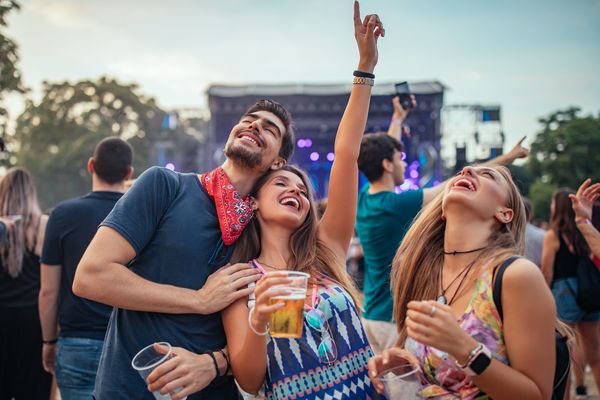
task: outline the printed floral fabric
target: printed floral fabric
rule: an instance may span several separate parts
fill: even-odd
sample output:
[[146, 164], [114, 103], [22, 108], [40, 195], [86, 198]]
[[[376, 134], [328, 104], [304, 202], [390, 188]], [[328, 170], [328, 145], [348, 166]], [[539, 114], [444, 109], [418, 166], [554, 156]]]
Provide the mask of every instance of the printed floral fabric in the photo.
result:
[[[490, 397], [479, 390], [473, 383], [470, 377], [458, 367], [454, 359], [447, 354], [431, 347], [426, 346], [409, 338], [406, 342], [405, 348], [415, 355], [419, 361], [421, 368], [421, 379], [423, 388], [420, 394], [424, 398], [440, 400], [486, 400]], [[502, 323], [493, 300], [492, 286], [493, 270], [486, 268], [476, 283], [474, 292], [465, 312], [458, 320], [461, 327], [476, 340], [489, 348], [495, 360], [508, 364], [507, 356], [502, 329]]]
[[223, 241], [225, 245], [231, 245], [237, 240], [253, 216], [253, 212], [251, 206], [249, 198], [243, 198], [233, 185], [221, 167], [219, 167], [210, 172], [200, 175], [200, 181], [210, 197], [214, 199]]

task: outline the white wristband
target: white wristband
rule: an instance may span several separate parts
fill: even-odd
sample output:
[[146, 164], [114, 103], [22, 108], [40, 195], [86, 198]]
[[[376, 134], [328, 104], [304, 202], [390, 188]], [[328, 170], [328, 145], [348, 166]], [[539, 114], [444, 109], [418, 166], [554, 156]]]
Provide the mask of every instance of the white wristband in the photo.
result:
[[251, 331], [258, 336], [266, 336], [268, 332], [268, 326], [265, 331], [261, 333], [261, 332], [256, 331], [252, 324], [252, 316], [254, 311], [254, 307], [252, 307], [249, 312], [248, 317], [248, 323]]

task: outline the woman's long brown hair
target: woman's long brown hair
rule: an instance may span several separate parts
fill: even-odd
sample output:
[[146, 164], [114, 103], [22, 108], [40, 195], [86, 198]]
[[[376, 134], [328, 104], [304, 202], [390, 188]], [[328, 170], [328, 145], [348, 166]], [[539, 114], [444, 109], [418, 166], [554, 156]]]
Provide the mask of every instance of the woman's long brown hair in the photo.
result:
[[[287, 164], [281, 170], [293, 173], [300, 177], [306, 187], [310, 206], [308, 214], [305, 220], [301, 225], [291, 236], [289, 245], [292, 257], [288, 260], [287, 270], [297, 271], [309, 273], [313, 281], [318, 283], [324, 278], [329, 278], [345, 289], [353, 299], [356, 306], [360, 307], [359, 299], [355, 285], [346, 271], [345, 265], [335, 255], [318, 236], [318, 221], [312, 187], [309, 179], [303, 171], [296, 167]], [[257, 218], [253, 218], [237, 241], [231, 261], [232, 263], [247, 262], [258, 257], [261, 252], [261, 227]], [[275, 171], [262, 176], [255, 184], [249, 196], [257, 198], [259, 192]]]
[[575, 254], [581, 257], [587, 257], [590, 253], [590, 249], [585, 239], [577, 227], [575, 220], [575, 214], [572, 208], [572, 204], [569, 194], [575, 194], [575, 192], [569, 189], [560, 189], [553, 194], [553, 201], [554, 205], [550, 223], [557, 236], [566, 238], [568, 244], [572, 246]]
[[[6, 244], [0, 248], [0, 254], [3, 265], [6, 271], [13, 277], [17, 277], [21, 272], [23, 257], [26, 247], [27, 232], [36, 228], [41, 216], [41, 212], [37, 197], [37, 193], [31, 176], [24, 168], [11, 168], [7, 172], [0, 180], [0, 215], [4, 216], [15, 215], [19, 215], [23, 218], [16, 223], [13, 229], [9, 235]], [[38, 232], [33, 232], [34, 236]]]
[[[397, 252], [392, 263], [392, 274], [391, 283], [394, 296], [394, 315], [400, 336], [398, 344], [403, 346], [407, 336], [404, 324], [408, 302], [415, 300], [435, 300], [438, 294], [440, 271], [444, 263], [444, 237], [446, 223], [442, 216], [443, 192], [421, 211], [411, 227], [408, 231]], [[524, 234], [526, 222], [524, 205], [520, 194], [507, 168], [503, 167], [492, 167], [502, 175], [507, 182], [509, 188], [506, 207], [513, 209], [513, 220], [507, 224], [500, 225], [498, 230], [489, 237], [486, 249], [481, 252], [479, 259], [483, 262], [490, 260], [494, 263], [498, 263], [514, 254], [523, 254], [524, 248]]]

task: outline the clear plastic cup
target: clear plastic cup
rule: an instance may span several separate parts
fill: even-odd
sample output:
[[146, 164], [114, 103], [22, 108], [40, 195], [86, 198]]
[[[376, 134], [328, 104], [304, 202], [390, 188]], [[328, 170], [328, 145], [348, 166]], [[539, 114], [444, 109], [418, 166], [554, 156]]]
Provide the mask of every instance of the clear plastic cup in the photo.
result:
[[[169, 348], [166, 354], [159, 353], [155, 348], [155, 344], [152, 344], [142, 349], [136, 354], [132, 360], [131, 365], [141, 376], [145, 383], [147, 383], [147, 378], [154, 369], [168, 360], [172, 357], [172, 346], [167, 342], [159, 342], [155, 343]], [[157, 400], [171, 400], [170, 394], [163, 395], [158, 391], [151, 392]], [[175, 392], [182, 390], [182, 388], [177, 388]]]
[[287, 290], [289, 294], [274, 297], [270, 299], [269, 304], [285, 303], [283, 307], [273, 313], [270, 318], [269, 325], [269, 332], [271, 337], [280, 338], [298, 338], [302, 337], [304, 314], [304, 306], [307, 290], [307, 285], [310, 275], [302, 272], [290, 271], [280, 271], [286, 274], [286, 278], [290, 279], [290, 283], [276, 286], [273, 288]]
[[421, 386], [418, 374], [418, 367], [409, 364], [405, 364], [384, 371], [378, 376], [379, 380], [383, 383], [385, 395], [389, 400], [395, 400], [399, 399], [404, 400], [413, 400], [420, 399], [419, 393], [421, 389]]

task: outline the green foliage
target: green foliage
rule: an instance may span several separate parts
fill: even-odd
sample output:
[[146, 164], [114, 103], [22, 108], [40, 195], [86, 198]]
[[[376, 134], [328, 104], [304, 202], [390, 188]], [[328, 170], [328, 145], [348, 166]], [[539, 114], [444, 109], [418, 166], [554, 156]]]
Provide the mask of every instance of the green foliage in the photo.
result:
[[540, 180], [536, 180], [531, 186], [529, 195], [533, 206], [534, 217], [542, 220], [549, 221], [550, 217], [550, 206], [553, 193], [559, 188], [551, 183], [545, 183]]
[[12, 145], [17, 149], [15, 163], [28, 168], [35, 178], [41, 201], [44, 207], [49, 207], [64, 199], [82, 194], [89, 190], [91, 181], [86, 168], [87, 159], [93, 155], [93, 151], [98, 141], [109, 136], [118, 136], [130, 142], [134, 149], [136, 171], [140, 172], [148, 168], [152, 144], [160, 134], [160, 125], [164, 112], [157, 107], [153, 99], [139, 94], [136, 84], [124, 85], [108, 78], [101, 78], [96, 81], [83, 81], [72, 84], [68, 82], [58, 83], [43, 82], [43, 97], [39, 105], [28, 100], [25, 110], [18, 118], [16, 130]]
[[[0, 136], [3, 136], [8, 118], [7, 111], [2, 105], [3, 98], [7, 93], [12, 92], [25, 93], [26, 89], [23, 84], [18, 66], [19, 58], [18, 51], [18, 47], [16, 43], [4, 34], [3, 30], [0, 29]], [[7, 27], [7, 15], [14, 10], [19, 10], [20, 6], [15, 0], [0, 0], [0, 28]]]
[[508, 166], [514, 181], [523, 196], [529, 197], [531, 184], [533, 183], [534, 178], [531, 173], [529, 169], [526, 165], [516, 165], [512, 164]]
[[531, 148], [531, 154], [529, 158], [529, 167], [532, 174], [558, 186], [567, 186], [573, 188], [577, 188], [583, 180], [589, 177], [596, 181], [600, 181], [600, 118], [592, 116], [578, 117], [579, 108], [570, 108], [566, 110], [555, 112], [548, 117], [540, 119], [544, 129], [537, 136]]

